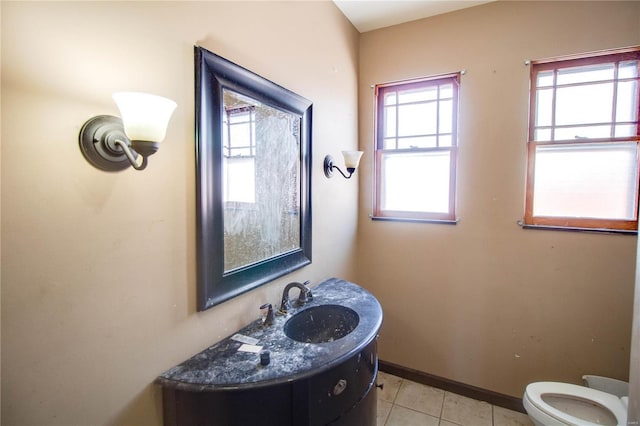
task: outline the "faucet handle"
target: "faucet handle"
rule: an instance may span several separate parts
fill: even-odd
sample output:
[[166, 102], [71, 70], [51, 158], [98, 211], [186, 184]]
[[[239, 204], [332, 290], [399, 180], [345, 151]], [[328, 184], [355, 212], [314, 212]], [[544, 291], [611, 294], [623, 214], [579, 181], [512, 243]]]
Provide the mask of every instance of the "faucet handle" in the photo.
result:
[[273, 324], [275, 318], [274, 317], [274, 313], [273, 309], [272, 304], [268, 303], [266, 303], [262, 305], [261, 304], [260, 309], [268, 309], [268, 311], [263, 323], [264, 326], [269, 326]]
[[[313, 300], [313, 296], [312, 291], [307, 287], [310, 285], [310, 281], [308, 280], [303, 283], [303, 285], [306, 289], [306, 291], [304, 291], [304, 303], [308, 302], [312, 300]], [[299, 298], [303, 298], [303, 292], [301, 291]]]

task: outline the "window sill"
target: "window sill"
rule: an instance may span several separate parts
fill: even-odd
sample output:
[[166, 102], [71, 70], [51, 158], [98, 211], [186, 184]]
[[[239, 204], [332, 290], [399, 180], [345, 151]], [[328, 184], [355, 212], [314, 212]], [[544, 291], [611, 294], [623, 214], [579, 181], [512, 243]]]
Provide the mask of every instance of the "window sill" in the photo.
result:
[[459, 221], [459, 219], [450, 220], [428, 219], [409, 218], [395, 217], [383, 217], [370, 215], [370, 219], [374, 221], [381, 221], [404, 222], [429, 223], [437, 224], [456, 225]]
[[638, 235], [637, 230], [610, 229], [598, 228], [591, 228], [569, 227], [556, 226], [544, 225], [537, 225], [525, 224], [522, 220], [518, 220], [516, 223], [524, 229], [551, 230], [560, 231], [579, 232], [583, 232], [603, 234], [613, 234], [634, 235]]

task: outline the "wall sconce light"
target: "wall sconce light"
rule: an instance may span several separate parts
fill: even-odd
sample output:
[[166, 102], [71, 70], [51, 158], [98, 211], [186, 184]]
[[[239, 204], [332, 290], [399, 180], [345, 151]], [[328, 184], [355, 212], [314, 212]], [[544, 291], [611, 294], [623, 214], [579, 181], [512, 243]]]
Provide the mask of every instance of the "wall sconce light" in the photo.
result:
[[[94, 117], [85, 122], [80, 131], [79, 138], [80, 147], [85, 159], [95, 167], [105, 171], [120, 171], [132, 166], [137, 170], [144, 170], [147, 165], [147, 157], [155, 153], [159, 149], [159, 144], [165, 137], [168, 124], [172, 114], [177, 105], [173, 100], [151, 94], [131, 92], [113, 93], [113, 98], [119, 108], [122, 119], [108, 115], [102, 115]], [[142, 157], [142, 162], [138, 165], [137, 158], [138, 154]]]
[[331, 178], [333, 175], [333, 170], [336, 169], [344, 178], [349, 179], [357, 169], [360, 160], [363, 153], [362, 151], [342, 151], [344, 159], [345, 165], [348, 175], [343, 172], [339, 167], [334, 164], [333, 158], [329, 155], [326, 156], [324, 160], [324, 173], [327, 178]]

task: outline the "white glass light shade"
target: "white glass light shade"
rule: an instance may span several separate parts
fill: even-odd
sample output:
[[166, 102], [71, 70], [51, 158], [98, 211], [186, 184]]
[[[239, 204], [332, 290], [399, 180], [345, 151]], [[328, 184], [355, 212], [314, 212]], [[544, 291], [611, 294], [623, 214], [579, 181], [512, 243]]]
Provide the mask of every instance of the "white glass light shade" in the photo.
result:
[[113, 94], [113, 98], [119, 109], [126, 135], [130, 140], [160, 142], [165, 138], [167, 127], [172, 114], [177, 105], [174, 101], [160, 96], [145, 93], [131, 92], [119, 92]]
[[363, 153], [362, 151], [342, 151], [346, 168], [348, 169], [350, 168], [357, 169], [360, 160]]

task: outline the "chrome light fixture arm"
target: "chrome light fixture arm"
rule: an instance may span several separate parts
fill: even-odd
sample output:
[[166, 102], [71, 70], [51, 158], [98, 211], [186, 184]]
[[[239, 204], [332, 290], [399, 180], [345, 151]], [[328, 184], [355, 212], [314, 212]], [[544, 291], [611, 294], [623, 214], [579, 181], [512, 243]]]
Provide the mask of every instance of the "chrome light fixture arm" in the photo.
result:
[[143, 156], [142, 164], [138, 165], [134, 157], [132, 152], [129, 148], [129, 145], [125, 142], [121, 140], [116, 140], [116, 144], [120, 147], [127, 158], [131, 164], [132, 167], [137, 170], [142, 170], [146, 168], [147, 164], [147, 157]]
[[[143, 170], [147, 167], [148, 161], [148, 157], [158, 151], [159, 144], [155, 142], [145, 141], [131, 141], [132, 150], [127, 142], [118, 139], [115, 142], [122, 150], [131, 164], [132, 167], [137, 170]], [[142, 156], [142, 162], [138, 164], [134, 155], [134, 151]]]

